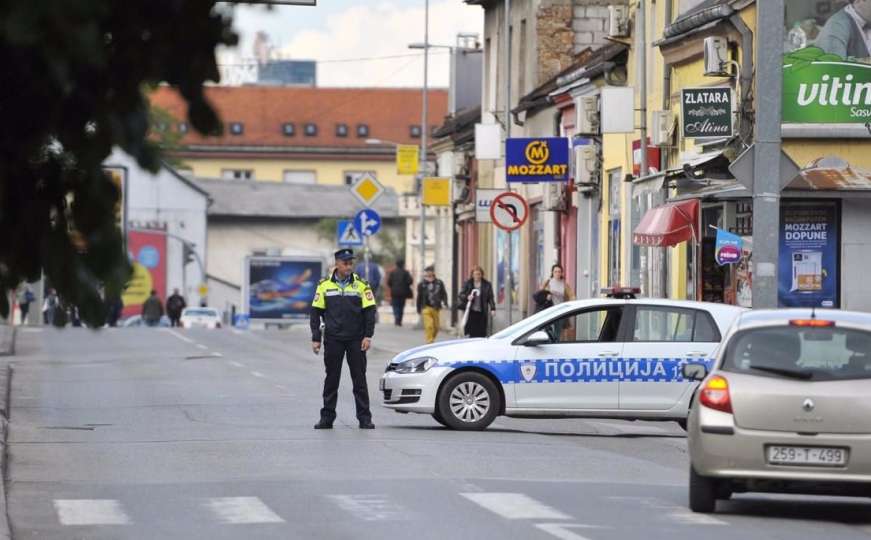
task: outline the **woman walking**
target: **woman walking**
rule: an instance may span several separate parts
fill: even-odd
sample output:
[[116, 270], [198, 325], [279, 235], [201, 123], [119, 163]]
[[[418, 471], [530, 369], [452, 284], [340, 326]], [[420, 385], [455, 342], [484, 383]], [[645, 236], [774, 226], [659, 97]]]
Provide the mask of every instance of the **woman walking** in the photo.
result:
[[[573, 300], [574, 296], [571, 288], [566, 281], [564, 269], [558, 262], [552, 266], [550, 277], [542, 285], [542, 290], [547, 292], [548, 299], [554, 306], [567, 301]], [[555, 327], [555, 335], [560, 336], [564, 339], [568, 336], [562, 336], [573, 330], [570, 326], [565, 324], [566, 319], [561, 319], [558, 323], [559, 327]]]
[[459, 296], [460, 305], [467, 306], [466, 310], [468, 315], [464, 329], [464, 333], [470, 337], [487, 337], [489, 319], [495, 312], [495, 299], [491, 283], [485, 279], [483, 269], [479, 266], [475, 266], [472, 271], [471, 276], [464, 284]]

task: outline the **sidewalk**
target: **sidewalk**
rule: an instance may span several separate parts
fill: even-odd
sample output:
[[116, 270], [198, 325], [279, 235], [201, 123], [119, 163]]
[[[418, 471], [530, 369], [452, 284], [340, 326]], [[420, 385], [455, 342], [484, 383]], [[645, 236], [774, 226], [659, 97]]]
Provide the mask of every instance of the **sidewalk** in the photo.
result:
[[0, 325], [0, 356], [8, 356], [14, 354], [15, 336], [15, 327], [4, 324]]

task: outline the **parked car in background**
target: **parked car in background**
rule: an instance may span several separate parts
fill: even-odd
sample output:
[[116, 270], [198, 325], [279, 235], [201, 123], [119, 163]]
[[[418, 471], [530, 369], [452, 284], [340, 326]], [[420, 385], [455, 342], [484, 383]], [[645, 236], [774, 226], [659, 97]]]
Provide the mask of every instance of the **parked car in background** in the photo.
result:
[[221, 328], [221, 316], [217, 309], [206, 307], [191, 307], [183, 309], [179, 324], [184, 328], [208, 328], [210, 329]]
[[795, 309], [791, 310], [763, 310], [742, 314], [725, 340], [711, 372], [703, 365], [684, 365], [684, 377], [702, 381], [689, 417], [688, 442], [691, 457], [689, 496], [690, 509], [697, 512], [714, 512], [717, 500], [728, 499], [733, 493], [746, 491], [871, 496], [871, 322], [870, 314], [830, 310]]

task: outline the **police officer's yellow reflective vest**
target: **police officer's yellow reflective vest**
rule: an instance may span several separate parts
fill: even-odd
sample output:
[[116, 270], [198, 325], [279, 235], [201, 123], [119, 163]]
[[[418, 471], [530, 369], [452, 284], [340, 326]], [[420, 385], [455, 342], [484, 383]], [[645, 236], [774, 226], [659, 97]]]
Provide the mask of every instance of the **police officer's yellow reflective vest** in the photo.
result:
[[320, 319], [323, 318], [325, 326], [324, 333], [327, 338], [343, 340], [358, 339], [372, 336], [374, 332], [376, 301], [372, 290], [367, 282], [354, 273], [348, 284], [343, 287], [336, 281], [335, 274], [319, 283], [312, 302], [311, 319], [311, 328], [313, 341], [321, 341], [320, 325]]

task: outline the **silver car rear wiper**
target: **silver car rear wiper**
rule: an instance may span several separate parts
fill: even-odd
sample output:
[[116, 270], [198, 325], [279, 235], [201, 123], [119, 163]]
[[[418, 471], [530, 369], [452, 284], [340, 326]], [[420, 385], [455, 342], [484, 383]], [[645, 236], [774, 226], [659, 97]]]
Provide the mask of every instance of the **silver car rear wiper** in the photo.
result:
[[779, 375], [786, 377], [804, 380], [808, 380], [813, 377], [813, 373], [806, 371], [800, 371], [787, 369], [774, 366], [760, 365], [751, 364], [749, 367], [752, 369], [766, 372]]

